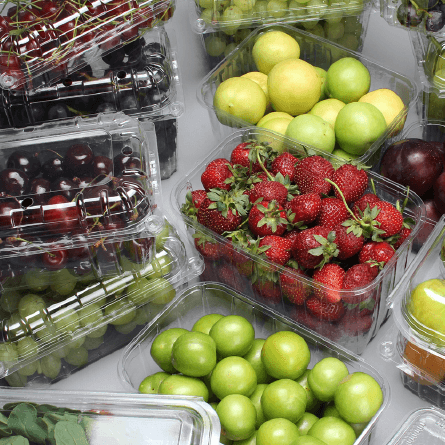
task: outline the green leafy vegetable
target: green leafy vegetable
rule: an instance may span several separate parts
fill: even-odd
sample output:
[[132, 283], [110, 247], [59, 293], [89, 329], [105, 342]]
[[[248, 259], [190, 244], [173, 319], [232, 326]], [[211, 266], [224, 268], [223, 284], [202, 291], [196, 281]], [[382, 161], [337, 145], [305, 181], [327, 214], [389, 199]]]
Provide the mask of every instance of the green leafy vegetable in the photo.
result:
[[82, 426], [76, 423], [69, 421], [60, 421], [55, 425], [54, 435], [57, 445], [89, 445], [89, 443], [85, 431]]

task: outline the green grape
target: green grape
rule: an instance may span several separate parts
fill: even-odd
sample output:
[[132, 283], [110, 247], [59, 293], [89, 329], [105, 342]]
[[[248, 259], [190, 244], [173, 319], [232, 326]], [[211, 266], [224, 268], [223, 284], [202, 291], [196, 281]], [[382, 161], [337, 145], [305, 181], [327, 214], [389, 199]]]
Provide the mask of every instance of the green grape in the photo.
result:
[[224, 52], [224, 56], [227, 57], [233, 50], [237, 48], [237, 45], [233, 42], [229, 44], [228, 44], [225, 49]]
[[70, 273], [68, 269], [63, 269], [56, 271], [52, 272], [51, 277], [51, 284], [50, 286], [52, 290], [60, 295], [65, 296], [70, 294], [74, 291], [77, 281], [76, 277]]
[[92, 325], [97, 325], [103, 318], [103, 313], [101, 307], [96, 303], [92, 303], [82, 308], [78, 311], [79, 323], [81, 327], [86, 327]]
[[214, 57], [218, 57], [222, 55], [226, 47], [226, 43], [225, 39], [217, 35], [211, 35], [205, 39], [205, 47], [206, 51], [210, 56]]
[[[247, 38], [252, 31], [252, 29], [250, 28], [244, 28], [237, 30], [237, 31], [234, 36], [234, 42], [237, 44], [241, 43], [245, 38]], [[256, 2], [254, 8], [256, 7], [258, 2]], [[265, 2], [266, 4], [268, 3], [266, 2]], [[266, 0], [261, 0], [264, 1]]]
[[111, 318], [110, 324], [116, 325], [120, 325], [128, 323], [133, 320], [136, 314], [136, 308], [133, 302], [126, 298], [122, 298], [114, 301], [105, 308], [105, 316]]
[[69, 342], [66, 347], [67, 347], [68, 351], [69, 351], [72, 349], [78, 348], [82, 346], [83, 346], [84, 342], [85, 342], [86, 336], [81, 336]]
[[51, 353], [56, 357], [60, 358], [64, 358], [68, 353], [70, 348], [68, 346], [65, 346], [58, 348]]
[[325, 38], [325, 32], [323, 26], [319, 23], [317, 23], [314, 27], [308, 30], [311, 34], [317, 35], [317, 36]]
[[233, 5], [234, 5], [241, 9], [241, 11], [245, 12], [250, 11], [252, 10], [255, 4], [256, 0], [233, 0]]
[[89, 332], [86, 335], [87, 338], [94, 338], [103, 337], [105, 334], [108, 328], [108, 325], [106, 324], [102, 326]]
[[153, 319], [153, 312], [150, 305], [146, 304], [136, 310], [136, 315], [133, 321], [138, 325], [145, 325], [145, 324]]
[[125, 256], [121, 256], [120, 261], [120, 265], [124, 272], [141, 273], [147, 266], [143, 263], [137, 263], [133, 262], [128, 258]]
[[199, 6], [204, 9], [213, 8], [213, 0], [199, 0]]
[[267, 8], [268, 2], [267, 0], [257, 0], [253, 9], [254, 16], [259, 18], [260, 19], [264, 19], [268, 17], [268, 12]]
[[137, 327], [137, 323], [133, 320], [128, 323], [121, 325], [117, 325], [115, 326], [115, 330], [119, 333], [123, 335], [126, 335], [132, 332]]
[[61, 370], [62, 365], [61, 358], [57, 357], [52, 354], [49, 354], [41, 359], [40, 362], [42, 373], [49, 378], [54, 379], [58, 376]]
[[287, 2], [286, 2], [282, 0], [269, 0], [267, 6], [267, 10], [269, 14], [269, 15], [275, 18], [280, 18], [285, 16], [287, 12]]
[[288, 7], [289, 11], [289, 16], [295, 17], [296, 18], [301, 17], [306, 15], [306, 10], [305, 6], [296, 0], [290, 0]]
[[73, 349], [71, 349], [64, 359], [67, 363], [73, 366], [82, 366], [87, 364], [88, 362], [88, 350], [85, 348], [81, 346], [81, 347]]
[[76, 331], [79, 327], [79, 317], [76, 311], [71, 308], [63, 309], [59, 311], [52, 315], [52, 319], [58, 333], [72, 333]]
[[157, 305], [163, 305], [168, 303], [173, 300], [176, 295], [176, 291], [175, 290], [169, 281], [163, 278], [152, 279], [153, 291], [155, 296], [150, 302]]
[[[164, 220], [165, 223], [163, 229], [156, 235], [155, 240], [155, 248], [157, 252], [158, 252], [164, 249], [165, 243], [169, 236], [171, 231], [172, 227], [168, 222], [167, 220]], [[216, 11], [217, 16], [215, 17], [216, 21], [220, 15], [218, 11]], [[211, 9], [213, 10], [213, 6]]]
[[216, 10], [220, 12], [224, 11], [230, 4], [230, 1], [232, 0], [214, 0], [214, 3], [213, 1]]
[[309, 1], [306, 5], [306, 11], [309, 16], [321, 19], [323, 18], [327, 10], [328, 6], [328, 1], [326, 0], [309, 0]]
[[44, 313], [46, 306], [46, 302], [41, 296], [34, 294], [29, 293], [23, 296], [20, 300], [18, 304], [18, 312], [22, 318], [30, 320], [32, 319], [41, 318]]
[[241, 9], [236, 6], [232, 5], [227, 7], [224, 11], [221, 18], [220, 22], [220, 26], [223, 31], [228, 35], [232, 35], [236, 32], [240, 25], [243, 18], [243, 13]]
[[94, 303], [101, 307], [106, 303], [106, 293], [101, 283], [97, 283], [91, 286], [90, 286], [85, 289], [78, 292], [77, 293], [78, 298], [83, 306], [86, 306], [92, 303]]
[[16, 290], [12, 289], [7, 289], [3, 291], [3, 292], [0, 299], [0, 304], [2, 309], [10, 313], [12, 313], [17, 310], [18, 304], [19, 301], [21, 297], [20, 293]]
[[27, 271], [24, 275], [24, 280], [28, 289], [31, 291], [40, 292], [48, 288], [49, 286], [51, 273], [44, 269], [33, 268]]
[[96, 280], [97, 279], [95, 274], [91, 271], [87, 273], [80, 275], [77, 276], [77, 280], [80, 284], [87, 285]]
[[344, 24], [341, 22], [333, 24], [329, 22], [325, 22], [324, 28], [325, 34], [327, 39], [332, 40], [337, 40], [343, 37], [344, 33]]
[[35, 356], [37, 356], [39, 350], [38, 345], [38, 343], [31, 337], [29, 335], [18, 340], [17, 345], [17, 351], [20, 358], [29, 358]]
[[345, 33], [341, 38], [337, 40], [337, 43], [349, 49], [354, 51], [358, 50], [360, 43], [360, 41], [358, 37], [353, 34]]
[[25, 387], [27, 383], [27, 377], [23, 375], [21, 375], [17, 372], [15, 372], [5, 377], [6, 380], [8, 384], [12, 387]]
[[28, 329], [27, 325], [21, 317], [19, 313], [15, 311], [8, 320], [6, 320], [4, 325], [4, 329], [7, 334], [7, 338], [11, 340], [19, 338], [27, 334], [28, 333]]
[[17, 372], [22, 376], [30, 376], [36, 373], [37, 372], [38, 364], [38, 360], [35, 360], [35, 361], [28, 364], [20, 368]]
[[99, 348], [104, 342], [104, 338], [103, 336], [99, 336], [95, 338], [89, 337], [87, 336], [83, 345], [83, 347], [87, 349], [88, 350], [93, 350]]
[[0, 343], [0, 361], [10, 363], [14, 363], [18, 361], [18, 353], [16, 345], [12, 343], [8, 342], [2, 342], [4, 343]]

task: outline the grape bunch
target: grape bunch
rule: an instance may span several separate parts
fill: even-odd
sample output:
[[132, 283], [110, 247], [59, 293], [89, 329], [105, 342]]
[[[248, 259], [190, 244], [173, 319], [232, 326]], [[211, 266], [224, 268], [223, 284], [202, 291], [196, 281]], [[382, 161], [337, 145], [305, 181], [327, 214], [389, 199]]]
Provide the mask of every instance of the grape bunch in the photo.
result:
[[397, 18], [401, 25], [411, 28], [416, 28], [423, 24], [425, 30], [429, 32], [438, 32], [443, 29], [445, 22], [445, 6], [441, 0], [427, 0], [426, 2], [418, 3], [412, 0], [405, 0], [397, 7]]

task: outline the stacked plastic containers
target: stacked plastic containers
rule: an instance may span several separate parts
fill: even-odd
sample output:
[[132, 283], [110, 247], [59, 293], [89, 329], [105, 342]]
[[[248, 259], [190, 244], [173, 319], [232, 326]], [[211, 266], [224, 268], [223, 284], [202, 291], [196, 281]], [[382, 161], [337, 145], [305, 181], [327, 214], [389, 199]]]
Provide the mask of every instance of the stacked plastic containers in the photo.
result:
[[[259, 250], [255, 254], [235, 242], [229, 244], [228, 239], [205, 227], [183, 210], [187, 200], [187, 194], [192, 190], [202, 189], [201, 176], [208, 164], [215, 159], [230, 159], [231, 152], [239, 144], [249, 141], [257, 141], [266, 142], [273, 147], [279, 147], [280, 152], [289, 152], [299, 159], [306, 157], [310, 153], [325, 157], [332, 163], [339, 162], [334, 156], [310, 147], [297, 144], [291, 139], [261, 128], [250, 127], [237, 130], [221, 142], [199, 165], [189, 172], [176, 184], [171, 193], [172, 206], [187, 225], [190, 242], [196, 242], [201, 238], [208, 241], [220, 255], [211, 256], [212, 248], [205, 258], [205, 272], [200, 279], [216, 281], [230, 285], [254, 301], [261, 302], [278, 312], [292, 317], [301, 324], [349, 349], [360, 355], [389, 315], [388, 296], [401, 278], [412, 259], [415, 243], [413, 242], [422, 228], [425, 212], [422, 201], [416, 194], [397, 184], [371, 171], [368, 172], [369, 186], [368, 191], [375, 190], [378, 197], [394, 204], [407, 200], [403, 215], [412, 219], [414, 223], [412, 232], [372, 282], [352, 290], [334, 290], [345, 309], [343, 318], [332, 319], [311, 315], [304, 302], [292, 302], [286, 291], [286, 282], [291, 283], [310, 294], [317, 292], [318, 285], [313, 280], [269, 261]], [[362, 318], [364, 307], [366, 316]], [[331, 289], [328, 285], [322, 288]]]
[[46, 384], [67, 376], [76, 370], [123, 346], [175, 295], [176, 291], [202, 272], [203, 260], [191, 251], [174, 227], [168, 223], [160, 205], [162, 200], [154, 123], [150, 122], [143, 126], [138, 120], [121, 113], [100, 114], [96, 117], [68, 119], [33, 127], [0, 130], [1, 189], [0, 206], [0, 226], [2, 243], [0, 250], [1, 274], [0, 375], [4, 384], [18, 386]]
[[435, 228], [414, 259], [390, 297], [393, 305], [394, 324], [385, 334], [379, 347], [381, 356], [395, 365], [400, 372], [400, 376], [404, 386], [422, 399], [440, 408], [445, 408], [445, 388], [444, 383], [445, 361], [443, 313], [445, 305], [443, 288], [445, 281], [445, 216], [442, 216]]
[[358, 356], [330, 341], [317, 335], [303, 327], [290, 318], [273, 309], [259, 302], [254, 302], [249, 298], [235, 290], [230, 286], [214, 282], [206, 281], [189, 286], [168, 305], [124, 350], [118, 364], [118, 372], [126, 392], [137, 393], [140, 384], [144, 378], [161, 370], [152, 357], [150, 353], [151, 346], [156, 336], [161, 332], [171, 328], [180, 328], [191, 330], [194, 324], [199, 318], [210, 314], [233, 315], [245, 317], [252, 325], [255, 331], [255, 338], [265, 338], [279, 331], [292, 331], [301, 336], [306, 342], [310, 350], [311, 358], [308, 368], [312, 368], [317, 362], [327, 357], [336, 357], [345, 363], [350, 373], [359, 372], [367, 373], [375, 379], [382, 389], [383, 395], [382, 405], [366, 426], [357, 435], [354, 445], [365, 445], [371, 443], [372, 434], [389, 402], [389, 386], [386, 378], [382, 375], [370, 364]]
[[[50, 2], [42, 2], [43, 6], [18, 2], [19, 7], [3, 5], [2, 48], [0, 71], [1, 102], [0, 109], [0, 127], [22, 127], [70, 117], [95, 115], [100, 112], [121, 112], [140, 118], [142, 122], [151, 121], [155, 122], [161, 166], [161, 179], [168, 178], [176, 169], [177, 120], [184, 110], [183, 97], [176, 54], [176, 46], [174, 32], [167, 33], [163, 25], [172, 16], [176, 3], [171, 0], [135, 2], [87, 1], [80, 4], [67, 2], [60, 5]], [[11, 71], [13, 62], [21, 69]], [[63, 33], [59, 28], [67, 29]]]
[[382, 88], [388, 88], [395, 92], [402, 100], [405, 107], [387, 128], [380, 138], [373, 143], [366, 152], [357, 158], [356, 162], [371, 167], [378, 163], [381, 153], [381, 147], [384, 142], [405, 120], [409, 110], [417, 100], [417, 87], [410, 79], [403, 75], [383, 67], [376, 62], [356, 52], [289, 25], [266, 25], [256, 29], [233, 51], [201, 81], [198, 91], [198, 100], [208, 111], [214, 133], [224, 137], [233, 132], [233, 128], [246, 127], [252, 125], [245, 120], [237, 118], [223, 110], [216, 109], [213, 104], [213, 100], [216, 90], [221, 83], [228, 78], [240, 76], [248, 72], [257, 70], [252, 54], [253, 45], [258, 37], [269, 31], [278, 30], [286, 33], [296, 39], [300, 47], [300, 58], [313, 65], [327, 70], [332, 63], [343, 57], [354, 57], [361, 61], [368, 69], [371, 79], [370, 91]]

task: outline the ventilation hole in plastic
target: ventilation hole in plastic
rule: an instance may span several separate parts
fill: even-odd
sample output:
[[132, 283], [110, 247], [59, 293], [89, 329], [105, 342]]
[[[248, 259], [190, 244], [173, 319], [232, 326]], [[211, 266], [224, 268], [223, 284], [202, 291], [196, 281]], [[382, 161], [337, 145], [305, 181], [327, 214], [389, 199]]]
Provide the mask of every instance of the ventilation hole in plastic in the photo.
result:
[[127, 74], [124, 70], [120, 70], [119, 72], [118, 70], [117, 77], [120, 79], [124, 79], [127, 75]]
[[122, 154], [128, 156], [132, 154], [133, 152], [133, 151], [132, 147], [128, 146], [126, 146], [122, 148]]
[[21, 201], [22, 208], [26, 208], [32, 205], [33, 203], [33, 199], [30, 197], [23, 199], [22, 203]]
[[68, 78], [67, 78], [65, 79], [64, 79], [62, 83], [63, 83], [63, 85], [67, 87], [71, 86], [73, 82], [72, 83], [72, 79]]

